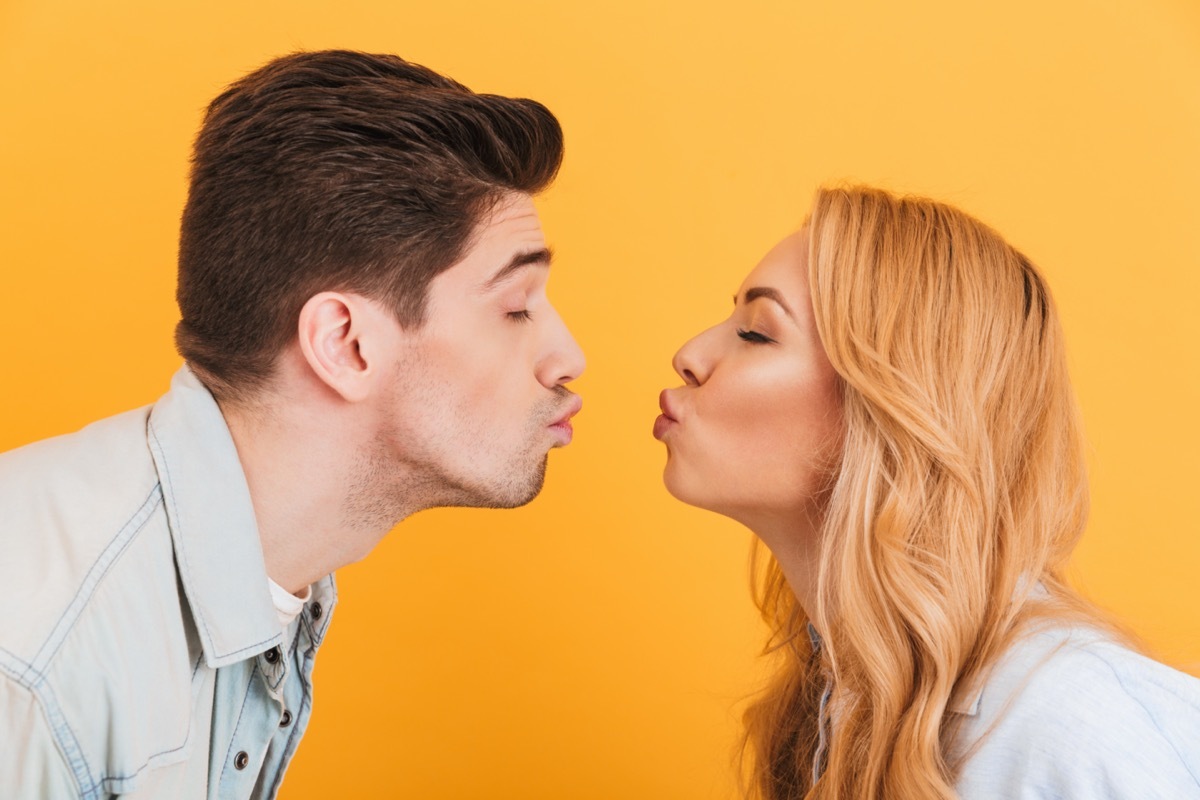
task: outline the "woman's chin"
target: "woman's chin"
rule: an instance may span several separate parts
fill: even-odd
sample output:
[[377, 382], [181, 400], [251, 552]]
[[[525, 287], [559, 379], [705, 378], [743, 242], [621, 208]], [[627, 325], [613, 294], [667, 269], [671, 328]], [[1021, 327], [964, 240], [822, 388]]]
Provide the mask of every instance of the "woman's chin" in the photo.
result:
[[710, 487], [704, 482], [688, 476], [681, 475], [679, 470], [673, 467], [672, 461], [668, 461], [663, 474], [663, 482], [666, 489], [673, 497], [681, 502], [694, 507], [720, 514], [724, 514], [716, 502]]
[[[744, 526], [758, 535], [758, 524], [772, 516], [770, 509], [757, 501], [761, 498], [744, 498], [730, 493], [728, 484], [717, 480], [706, 480], [673, 469], [669, 461], [663, 475], [664, 486], [674, 498], [687, 505], [725, 517]], [[803, 508], [781, 513], [805, 514]], [[713, 490], [718, 487], [726, 490], [722, 495]]]

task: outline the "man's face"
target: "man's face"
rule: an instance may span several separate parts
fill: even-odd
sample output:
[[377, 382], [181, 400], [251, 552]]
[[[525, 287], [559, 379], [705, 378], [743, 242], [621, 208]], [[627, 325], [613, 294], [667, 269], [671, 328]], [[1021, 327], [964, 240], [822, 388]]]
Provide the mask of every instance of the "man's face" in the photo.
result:
[[580, 399], [564, 387], [584, 370], [584, 355], [545, 294], [551, 258], [530, 196], [514, 194], [496, 206], [463, 259], [431, 281], [424, 326], [401, 333], [401, 355], [396, 366], [395, 391], [382, 410], [381, 443], [389, 460], [404, 463], [408, 474], [428, 484], [405, 487], [425, 494], [430, 505], [514, 507], [530, 502], [542, 488], [549, 449], [569, 443], [572, 433], [569, 418], [580, 409]]

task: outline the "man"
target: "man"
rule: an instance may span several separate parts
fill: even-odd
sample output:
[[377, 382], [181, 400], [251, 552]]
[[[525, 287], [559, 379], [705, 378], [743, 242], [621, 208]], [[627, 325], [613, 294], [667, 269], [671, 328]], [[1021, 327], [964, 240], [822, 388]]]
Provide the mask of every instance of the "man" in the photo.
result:
[[568, 444], [579, 399], [565, 388], [585, 367], [582, 354], [545, 294], [550, 256], [530, 197], [552, 181], [562, 157], [561, 129], [552, 115], [537, 102], [477, 94], [434, 72], [394, 57], [332, 51], [282, 57], [239, 81], [212, 102], [197, 140], [180, 242], [177, 345], [186, 362], [158, 403], [0, 456], [0, 595], [12, 613], [0, 617], [0, 796], [7, 798], [273, 798], [310, 716], [312, 666], [336, 600], [332, 571], [366, 555], [398, 520], [434, 506], [519, 507], [540, 492], [549, 448]]

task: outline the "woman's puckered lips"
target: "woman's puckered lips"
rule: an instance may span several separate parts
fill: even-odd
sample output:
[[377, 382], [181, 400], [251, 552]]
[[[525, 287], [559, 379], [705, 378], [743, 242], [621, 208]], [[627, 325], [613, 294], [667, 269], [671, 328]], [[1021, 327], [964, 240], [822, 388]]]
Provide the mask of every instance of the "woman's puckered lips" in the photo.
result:
[[659, 400], [659, 404], [662, 414], [656, 418], [653, 429], [653, 434], [656, 439], [662, 440], [667, 431], [673, 426], [678, 424], [678, 418], [674, 403], [671, 399], [669, 394], [670, 390], [664, 390], [660, 393]]

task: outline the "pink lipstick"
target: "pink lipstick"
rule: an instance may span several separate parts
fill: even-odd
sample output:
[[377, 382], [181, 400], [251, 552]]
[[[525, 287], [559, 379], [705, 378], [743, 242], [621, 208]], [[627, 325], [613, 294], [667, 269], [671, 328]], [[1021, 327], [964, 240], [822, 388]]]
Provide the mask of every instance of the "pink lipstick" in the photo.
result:
[[675, 426], [679, 423], [673, 411], [668, 394], [668, 390], [664, 390], [660, 393], [659, 400], [659, 406], [663, 413], [657, 417], [654, 423], [653, 432], [654, 437], [659, 440], [663, 440], [664, 435]]

